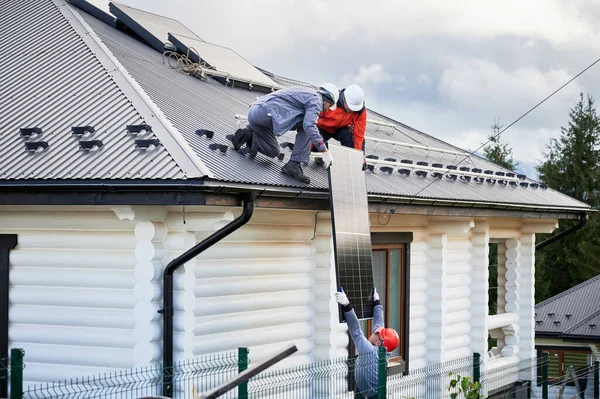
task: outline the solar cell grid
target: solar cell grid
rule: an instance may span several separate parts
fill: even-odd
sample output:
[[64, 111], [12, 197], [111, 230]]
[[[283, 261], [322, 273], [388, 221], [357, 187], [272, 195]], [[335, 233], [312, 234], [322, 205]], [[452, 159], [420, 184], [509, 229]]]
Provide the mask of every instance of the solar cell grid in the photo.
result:
[[[334, 240], [334, 254], [338, 287], [343, 287], [359, 319], [372, 318], [373, 306], [370, 296], [373, 285], [373, 275], [368, 203], [365, 174], [362, 170], [363, 162], [363, 153], [354, 149], [330, 144], [329, 149], [332, 153], [334, 161], [329, 170], [330, 200]], [[340, 311], [340, 321], [343, 321], [343, 315]]]

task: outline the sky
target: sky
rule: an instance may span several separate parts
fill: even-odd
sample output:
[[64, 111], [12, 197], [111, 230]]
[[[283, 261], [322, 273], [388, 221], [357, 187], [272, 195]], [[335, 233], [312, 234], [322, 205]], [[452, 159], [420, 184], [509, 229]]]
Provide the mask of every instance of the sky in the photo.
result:
[[[403, 0], [330, 0], [234, 0], [120, 0], [123, 4], [177, 19], [206, 41], [231, 48], [255, 65], [283, 76], [318, 84], [330, 81], [341, 88], [354, 83], [363, 86], [367, 106], [396, 120], [465, 149], [474, 150], [486, 141], [495, 120], [506, 126], [512, 122], [583, 69], [600, 57], [600, 2], [593, 0], [530, 0], [526, 1], [464, 0], [460, 1], [434, 0], [419, 2]], [[502, 135], [502, 140], [511, 147], [524, 172], [529, 176], [535, 176], [534, 166], [540, 163], [551, 138], [557, 138], [569, 119], [569, 109], [576, 103], [580, 92], [596, 97], [600, 89], [600, 62]]]

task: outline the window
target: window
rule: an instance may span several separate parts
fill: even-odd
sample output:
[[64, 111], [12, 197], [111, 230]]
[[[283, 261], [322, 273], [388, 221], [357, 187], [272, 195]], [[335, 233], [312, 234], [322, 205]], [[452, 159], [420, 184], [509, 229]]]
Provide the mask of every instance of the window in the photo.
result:
[[[406, 361], [408, 357], [408, 285], [409, 281], [408, 270], [409, 247], [412, 240], [412, 233], [372, 233], [372, 251], [374, 282], [380, 296], [380, 301], [384, 308], [384, 326], [393, 328], [399, 333], [400, 343], [397, 349], [392, 353], [394, 357], [398, 356]], [[369, 336], [373, 328], [372, 320], [362, 320], [361, 329], [365, 335]], [[354, 353], [354, 348], [351, 344], [350, 353]]]
[[[591, 350], [583, 348], [568, 348], [562, 349], [547, 347], [536, 347], [538, 354], [538, 358], [541, 359], [543, 355], [543, 352], [548, 352], [548, 376], [549, 382], [555, 384], [562, 383], [563, 377], [567, 375], [568, 370], [572, 365], [574, 373], [586, 368], [590, 363]], [[538, 368], [538, 383], [541, 383], [542, 370], [540, 361], [540, 365]], [[573, 385], [573, 381], [569, 381], [566, 385]]]

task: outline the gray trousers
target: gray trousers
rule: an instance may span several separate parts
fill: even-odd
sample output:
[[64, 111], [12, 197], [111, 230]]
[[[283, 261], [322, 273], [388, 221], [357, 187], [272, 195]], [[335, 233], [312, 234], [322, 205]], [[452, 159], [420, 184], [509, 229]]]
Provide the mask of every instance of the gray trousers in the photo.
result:
[[[252, 133], [252, 143], [251, 150], [259, 152], [274, 159], [280, 152], [279, 144], [273, 130], [273, 125], [271, 117], [261, 104], [255, 104], [250, 107], [248, 114], [248, 123], [247, 127]], [[294, 127], [297, 131], [294, 148], [290, 159], [297, 162], [306, 163], [309, 161], [310, 149], [310, 140], [308, 136], [304, 131], [302, 127], [302, 122]]]

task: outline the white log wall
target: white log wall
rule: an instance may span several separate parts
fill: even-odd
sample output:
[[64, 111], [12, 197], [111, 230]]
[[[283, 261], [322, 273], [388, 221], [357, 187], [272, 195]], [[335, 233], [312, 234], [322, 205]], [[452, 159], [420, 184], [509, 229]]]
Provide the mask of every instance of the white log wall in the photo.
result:
[[[0, 233], [17, 233], [19, 245], [11, 253], [9, 346], [26, 349], [25, 377], [28, 382], [56, 380], [152, 363], [161, 359], [162, 317], [157, 313], [162, 303], [162, 271], [169, 261], [239, 216], [241, 208], [192, 207], [183, 214], [180, 207], [159, 207], [83, 208], [0, 208]], [[251, 361], [255, 363], [293, 342], [300, 350], [277, 367], [282, 367], [348, 355], [346, 325], [338, 323], [337, 306], [333, 298], [335, 287], [330, 212], [256, 209], [249, 223], [184, 266], [175, 275], [174, 343], [177, 360], [249, 346]], [[499, 261], [507, 266], [499, 275], [505, 301], [499, 301], [503, 310], [519, 314], [518, 325], [508, 356], [533, 357], [533, 300], [535, 229], [547, 232], [550, 222], [527, 225], [513, 220], [499, 223], [497, 219], [450, 218], [395, 214], [383, 226], [376, 215], [371, 215], [372, 232], [412, 232], [410, 279], [409, 368], [414, 369], [471, 355], [475, 351], [487, 353], [487, 333], [484, 325], [487, 307], [488, 240], [500, 237]], [[315, 396], [326, 396], [332, 392], [315, 392]]]
[[136, 250], [140, 240], [148, 242], [148, 234], [136, 235], [136, 223], [129, 221], [121, 221], [108, 207], [98, 211], [68, 211], [63, 207], [45, 211], [22, 209], [0, 210], [0, 234], [18, 234], [18, 245], [10, 254], [10, 275], [9, 346], [23, 348], [26, 354], [24, 376], [25, 382], [49, 381], [109, 371], [118, 368], [129, 368], [148, 361], [148, 356], [155, 352], [148, 346], [138, 346], [139, 341], [149, 343], [150, 339], [137, 327], [154, 316], [137, 307], [137, 298], [146, 296], [148, 292], [136, 284], [136, 267], [142, 260]]

